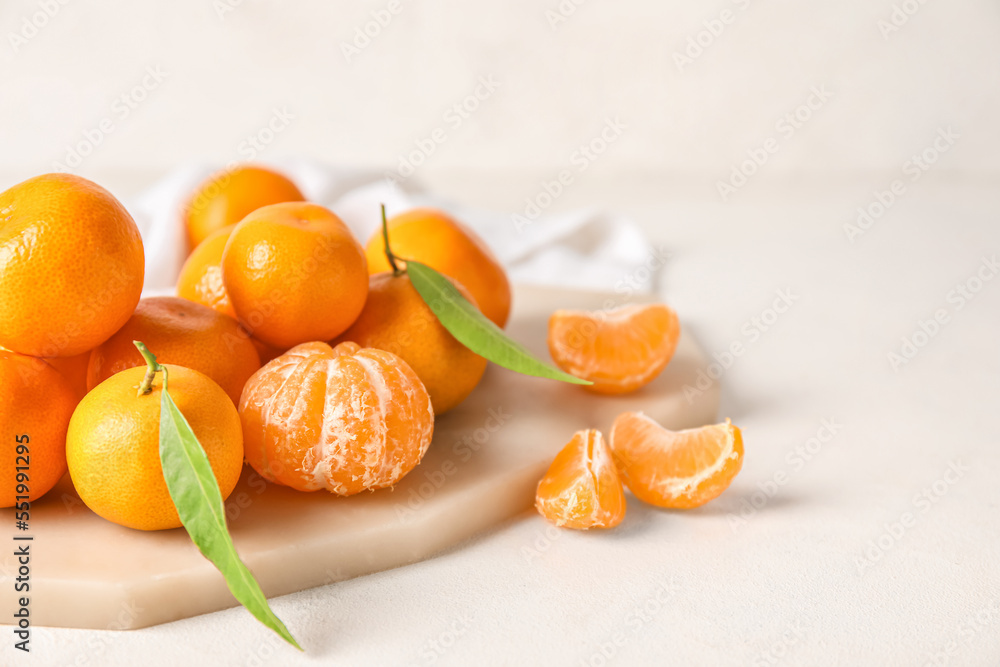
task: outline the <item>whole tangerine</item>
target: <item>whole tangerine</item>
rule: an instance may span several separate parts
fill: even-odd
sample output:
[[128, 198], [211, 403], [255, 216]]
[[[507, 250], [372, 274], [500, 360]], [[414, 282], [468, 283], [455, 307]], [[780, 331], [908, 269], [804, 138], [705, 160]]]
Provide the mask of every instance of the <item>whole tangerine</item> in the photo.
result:
[[176, 297], [152, 297], [141, 300], [129, 321], [107, 341], [93, 350], [88, 365], [87, 384], [90, 391], [112, 376], [126, 369], [147, 365], [133, 341], [140, 340], [157, 352], [161, 363], [183, 366], [203, 373], [220, 385], [234, 404], [238, 403], [246, 381], [261, 367], [259, 356], [249, 336], [236, 321], [205, 306]]
[[[140, 530], [159, 530], [180, 527], [181, 522], [165, 481], [159, 454], [160, 409], [163, 375], [157, 374], [148, 394], [136, 395], [148, 370], [145, 366], [123, 371], [107, 379], [87, 394], [73, 413], [65, 441], [66, 456], [72, 482], [83, 503], [98, 515], [117, 524]], [[224, 500], [232, 493], [244, 467], [241, 426], [236, 408], [223, 389], [207, 376], [194, 370], [167, 364], [168, 391], [205, 451]]]
[[64, 377], [44, 361], [5, 350], [0, 350], [0, 460], [0, 507], [13, 507], [16, 503], [36, 500], [52, 489], [67, 470], [65, 444], [68, 424], [79, 397]]
[[132, 217], [110, 192], [90, 181], [75, 175], [60, 173], [34, 177], [0, 193], [0, 345], [22, 354], [40, 357], [78, 356], [103, 342], [125, 323], [140, 298], [144, 276], [144, 255], [140, 233]]
[[286, 349], [305, 342], [329, 340], [339, 335], [353, 323], [363, 308], [368, 293], [368, 273], [364, 251], [342, 220], [326, 208], [312, 203], [284, 203], [259, 208], [242, 220], [232, 232], [223, 254], [222, 263], [223, 282], [239, 320], [257, 338], [271, 346]]
[[[364, 346], [388, 351], [400, 357], [415, 371], [430, 395], [436, 415], [443, 414], [463, 401], [479, 383], [487, 367], [487, 360], [468, 349], [449, 333], [427, 305], [414, 287], [407, 274], [396, 275], [392, 272], [383, 272], [370, 277], [368, 299], [361, 314], [352, 326], [338, 338], [337, 342], [352, 341]], [[475, 300], [464, 287], [453, 280], [454, 284], [465, 297], [475, 304]]]
[[[511, 287], [505, 270], [484, 241], [470, 229], [444, 212], [430, 208], [416, 208], [388, 219], [388, 236], [393, 253], [399, 258], [419, 261], [459, 282], [472, 294], [484, 315], [502, 328], [506, 325], [511, 310]], [[391, 266], [386, 256], [383, 234], [380, 230], [372, 236], [366, 247], [369, 270], [373, 274], [390, 270]]]
[[235, 225], [230, 225], [212, 233], [201, 242], [187, 258], [180, 272], [177, 283], [177, 296], [204, 305], [235, 319], [236, 315], [223, 283], [221, 263], [224, 249]]
[[295, 183], [282, 174], [272, 169], [256, 165], [238, 165], [218, 171], [211, 175], [196, 188], [185, 205], [183, 218], [190, 248], [194, 249], [214, 232], [237, 223], [254, 210], [266, 205], [294, 201], [303, 201], [305, 198]]

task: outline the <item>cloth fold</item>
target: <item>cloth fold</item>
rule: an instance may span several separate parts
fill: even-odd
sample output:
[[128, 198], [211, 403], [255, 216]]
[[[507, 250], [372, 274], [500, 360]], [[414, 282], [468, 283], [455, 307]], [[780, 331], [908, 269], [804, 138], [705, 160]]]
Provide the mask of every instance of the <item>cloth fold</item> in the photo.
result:
[[[363, 244], [380, 225], [380, 204], [385, 203], [389, 217], [415, 206], [432, 206], [446, 211], [478, 233], [506, 267], [513, 282], [609, 291], [615, 291], [626, 281], [631, 292], [648, 293], [654, 288], [655, 270], [648, 269], [663, 264], [637, 225], [622, 215], [594, 210], [584, 210], [544, 216], [518, 224], [510, 214], [455, 205], [408, 183], [405, 189], [377, 172], [331, 166], [311, 161], [278, 162], [273, 166], [297, 183], [307, 199], [328, 207], [344, 220]], [[185, 166], [177, 169], [139, 195], [129, 206], [142, 233], [146, 251], [146, 294], [172, 293], [187, 252], [181, 214], [190, 193], [215, 170], [204, 166]]]

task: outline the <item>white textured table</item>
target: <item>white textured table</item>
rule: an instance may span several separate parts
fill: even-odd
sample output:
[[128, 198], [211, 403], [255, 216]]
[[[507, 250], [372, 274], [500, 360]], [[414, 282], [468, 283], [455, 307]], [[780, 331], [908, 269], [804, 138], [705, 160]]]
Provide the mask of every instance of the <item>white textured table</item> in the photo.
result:
[[[692, 184], [665, 175], [582, 182], [558, 200], [558, 210], [593, 203], [630, 212], [673, 256], [662, 278], [662, 291], [710, 353], [743, 342], [743, 350], [723, 372], [723, 414], [742, 427], [746, 444], [745, 468], [727, 493], [701, 510], [684, 513], [658, 511], [630, 499], [626, 524], [608, 535], [557, 531], [532, 513], [431, 561], [275, 599], [272, 605], [309, 651], [299, 656], [238, 609], [127, 633], [35, 629], [31, 664], [144, 665], [472, 664], [891, 665], [1000, 663], [1000, 427], [995, 417], [1000, 390], [1000, 279], [986, 280], [963, 306], [953, 292], [960, 283], [973, 288], [984, 257], [1000, 254], [1000, 202], [994, 184], [923, 179], [852, 245], [842, 227], [893, 175], [872, 174], [840, 181], [828, 178], [792, 184], [759, 179], [725, 205], [711, 199], [709, 178]], [[515, 212], [544, 175], [441, 174], [430, 179], [436, 190], [476, 204]], [[901, 351], [903, 337], [923, 344], [909, 362], [893, 370], [887, 354]], [[948, 318], [926, 342], [918, 332], [941, 309]], [[11, 664], [10, 640], [0, 645], [0, 663]]]

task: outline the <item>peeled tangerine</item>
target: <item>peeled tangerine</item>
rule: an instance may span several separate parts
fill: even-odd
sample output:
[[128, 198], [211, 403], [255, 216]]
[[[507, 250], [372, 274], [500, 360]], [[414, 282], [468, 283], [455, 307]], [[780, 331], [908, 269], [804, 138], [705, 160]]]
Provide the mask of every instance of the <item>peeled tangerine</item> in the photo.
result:
[[740, 429], [729, 422], [674, 432], [665, 429], [642, 413], [628, 412], [619, 416], [614, 423], [611, 434], [611, 447], [615, 461], [626, 485], [640, 500], [663, 508], [686, 509], [698, 507], [717, 497], [727, 488], [741, 469], [744, 451]]
[[680, 334], [680, 325], [675, 312], [664, 304], [629, 305], [607, 311], [582, 311], [558, 310], [549, 319], [548, 345], [552, 358], [563, 371], [594, 383], [584, 388], [603, 394], [620, 394], [636, 390], [653, 380], [668, 364], [674, 353]]
[[247, 462], [266, 479], [304, 492], [322, 489], [345, 496], [394, 485], [417, 465], [430, 445], [435, 417], [428, 393], [414, 371], [396, 355], [345, 341], [334, 348], [320, 341], [298, 345], [261, 368], [247, 383], [239, 407], [244, 433], [245, 454]]
[[619, 524], [624, 518], [626, 506], [623, 488], [611, 454], [600, 432], [593, 429], [578, 431], [556, 457], [536, 489], [536, 507], [541, 515], [557, 526], [577, 529], [610, 528]]

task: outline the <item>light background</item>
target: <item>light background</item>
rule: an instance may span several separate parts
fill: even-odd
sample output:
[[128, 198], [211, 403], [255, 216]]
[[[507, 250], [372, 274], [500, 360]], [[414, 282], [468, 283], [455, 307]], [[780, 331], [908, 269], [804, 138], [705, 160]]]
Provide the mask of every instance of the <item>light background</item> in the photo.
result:
[[[552, 540], [542, 519], [528, 515], [468, 545], [425, 563], [281, 598], [273, 606], [312, 652], [297, 660], [238, 609], [131, 633], [36, 630], [40, 658], [54, 664], [131, 665], [138, 654], [169, 664], [341, 664], [599, 664], [600, 646], [668, 581], [679, 587], [607, 664], [921, 665], [954, 646], [947, 664], [1000, 665], [999, 431], [994, 412], [1000, 389], [1000, 282], [991, 278], [961, 311], [946, 296], [1000, 250], [1000, 85], [1000, 6], [991, 1], [677, 2], [588, 0], [554, 30], [545, 17], [559, 2], [411, 2], [349, 63], [340, 46], [389, 2], [243, 2], [220, 18], [211, 0], [153, 3], [70, 1], [16, 53], [7, 35], [38, 9], [34, 1], [0, 4], [0, 187], [50, 169], [113, 109], [114, 100], [140, 82], [147, 67], [161, 67], [168, 77], [76, 169], [128, 198], [173, 168], [193, 162], [218, 165], [240, 157], [240, 143], [263, 128], [276, 107], [296, 116], [257, 157], [264, 163], [306, 156], [341, 165], [391, 169], [436, 127], [448, 127], [446, 137], [417, 173], [434, 191], [470, 205], [518, 214], [612, 116], [629, 126], [550, 208], [603, 207], [628, 214], [672, 257], [659, 288], [710, 353], [745, 340], [743, 326], [766, 310], [778, 289], [791, 289], [799, 301], [724, 373], [722, 413], [742, 425], [748, 452], [744, 469], [728, 492], [700, 513], [677, 516], [630, 502], [628, 524], [607, 540], [567, 532]], [[814, 85], [833, 95], [736, 193], [723, 202], [715, 184], [777, 132], [775, 124], [805, 101]], [[948, 127], [960, 137], [865, 233], [852, 239], [844, 228]], [[743, 526], [730, 520], [829, 418], [844, 429]], [[971, 469], [868, 568], [864, 554], [956, 460]], [[940, 307], [952, 319], [914, 358], [895, 370], [887, 360]], [[672, 58], [726, 8], [735, 18], [692, 64], [680, 70]], [[443, 114], [492, 74], [502, 85], [457, 129], [447, 126]], [[428, 661], [424, 650], [458, 621], [469, 622], [447, 650]], [[877, 24], [903, 5], [919, 8], [900, 29], [883, 37]]]
[[[883, 35], [878, 22], [892, 20], [893, 1], [812, 3], [720, 0], [709, 3], [645, 0], [562, 2], [576, 10], [553, 28], [546, 11], [556, 11], [559, 1], [512, 0], [502, 3], [398, 0], [399, 13], [349, 63], [342, 50], [390, 2], [281, 2], [257, 0], [206, 0], [159, 3], [66, 0], [38, 32], [15, 48], [10, 41], [39, 10], [39, 1], [18, 0], [0, 5], [2, 93], [0, 97], [0, 167], [33, 173], [49, 169], [111, 111], [114, 100], [141, 82], [146, 66], [158, 67], [168, 75], [85, 161], [80, 173], [125, 165], [160, 170], [193, 160], [219, 163], [241, 156], [239, 144], [264, 126], [276, 107], [295, 117], [259, 157], [308, 156], [335, 163], [379, 167], [392, 166], [443, 120], [445, 110], [474, 91], [479, 76], [493, 76], [501, 87], [448, 136], [426, 165], [441, 168], [562, 168], [579, 145], [590, 140], [608, 117], [619, 117], [629, 128], [595, 167], [596, 174], [638, 169], [670, 171], [712, 194], [715, 181], [775, 131], [775, 122], [804, 102], [812, 86], [825, 86], [833, 96], [780, 150], [758, 177], [761, 182], [794, 174], [895, 169], [910, 155], [926, 147], [943, 124], [967, 137], [940, 168], [961, 173], [999, 170], [1000, 46], [1000, 6], [988, 0], [954, 3], [908, 0], [918, 10], [896, 31]], [[674, 59], [725, 10], [732, 18], [695, 60], [680, 69]]]

